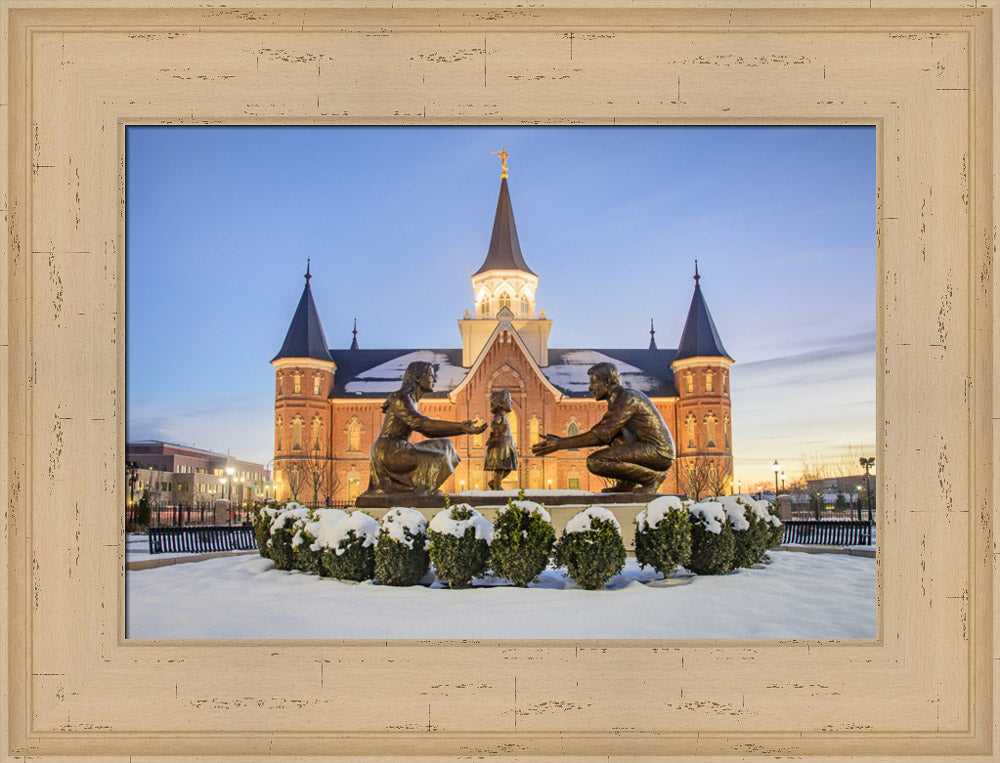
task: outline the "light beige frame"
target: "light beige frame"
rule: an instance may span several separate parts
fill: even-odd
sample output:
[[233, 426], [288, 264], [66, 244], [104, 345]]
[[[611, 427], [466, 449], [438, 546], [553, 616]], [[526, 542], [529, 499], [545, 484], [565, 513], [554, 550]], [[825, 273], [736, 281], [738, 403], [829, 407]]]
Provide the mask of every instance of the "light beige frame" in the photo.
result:
[[[749, 0], [699, 10], [699, 0], [560, 0], [507, 10], [488, 0], [435, 9], [432, 4], [302, 0], [294, 10], [272, 10], [257, 2], [202, 8], [195, 0], [99, 1], [100, 9], [49, 0], [2, 0], [5, 77], [0, 102], [6, 145], [3, 204], [10, 230], [2, 251], [0, 292], [9, 308], [0, 339], [0, 454], [4, 533], [0, 547], [4, 599], [0, 659], [5, 668], [3, 753], [15, 756], [98, 755], [122, 763], [215, 753], [220, 761], [262, 756], [542, 755], [572, 759], [655, 756], [679, 760], [795, 755], [871, 760], [900, 755], [983, 761], [997, 759], [996, 518], [993, 454], [1000, 408], [993, 385], [995, 340], [997, 1], [884, 2]], [[877, 125], [878, 423], [879, 490], [878, 623], [874, 641], [460, 642], [126, 642], [123, 638], [124, 263], [122, 178], [124, 124], [159, 123], [594, 123], [860, 123]]]

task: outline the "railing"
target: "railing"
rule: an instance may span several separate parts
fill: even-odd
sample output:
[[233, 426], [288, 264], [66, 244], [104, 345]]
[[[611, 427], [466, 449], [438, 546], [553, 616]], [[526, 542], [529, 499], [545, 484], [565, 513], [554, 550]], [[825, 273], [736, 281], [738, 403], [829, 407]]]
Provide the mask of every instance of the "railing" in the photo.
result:
[[149, 554], [171, 552], [209, 552], [239, 550], [251, 550], [257, 548], [253, 527], [247, 525], [234, 526], [152, 527], [148, 531]]
[[783, 544], [835, 545], [845, 546], [854, 545], [873, 545], [874, 535], [874, 524], [867, 521], [847, 520], [826, 520], [822, 521], [808, 520], [785, 520]]

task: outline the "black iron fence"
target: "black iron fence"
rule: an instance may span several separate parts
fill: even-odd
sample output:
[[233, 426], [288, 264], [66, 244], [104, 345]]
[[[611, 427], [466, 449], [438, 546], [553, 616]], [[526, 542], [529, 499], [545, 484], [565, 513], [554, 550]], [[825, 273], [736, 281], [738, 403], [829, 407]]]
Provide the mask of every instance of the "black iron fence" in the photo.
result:
[[831, 545], [847, 546], [852, 545], [874, 545], [874, 522], [851, 520], [785, 520], [783, 543], [790, 544]]
[[239, 550], [251, 550], [257, 548], [254, 532], [250, 525], [228, 526], [150, 527], [148, 532], [149, 554], [172, 552], [209, 552]]

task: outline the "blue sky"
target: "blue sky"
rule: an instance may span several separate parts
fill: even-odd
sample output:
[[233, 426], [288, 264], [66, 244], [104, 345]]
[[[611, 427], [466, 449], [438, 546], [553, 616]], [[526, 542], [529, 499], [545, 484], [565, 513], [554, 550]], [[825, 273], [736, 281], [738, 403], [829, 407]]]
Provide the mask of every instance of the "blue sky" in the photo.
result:
[[659, 348], [676, 347], [692, 294], [694, 260], [698, 258], [702, 289], [731, 357], [735, 477], [747, 488], [774, 481], [770, 465], [776, 458], [793, 479], [803, 456], [839, 457], [849, 448], [875, 454], [875, 128], [651, 127], [416, 128], [412, 127], [143, 127], [127, 129], [127, 437], [184, 443], [266, 463], [273, 456], [273, 370], [268, 362], [279, 349], [302, 289], [306, 258], [312, 258], [312, 288], [330, 346], [348, 347], [355, 316], [362, 348], [460, 347], [457, 320], [473, 306], [470, 276], [482, 264], [489, 242], [499, 183], [498, 149], [508, 150], [509, 183], [522, 253], [539, 280], [536, 305], [553, 320], [550, 347], [646, 347], [652, 317]]

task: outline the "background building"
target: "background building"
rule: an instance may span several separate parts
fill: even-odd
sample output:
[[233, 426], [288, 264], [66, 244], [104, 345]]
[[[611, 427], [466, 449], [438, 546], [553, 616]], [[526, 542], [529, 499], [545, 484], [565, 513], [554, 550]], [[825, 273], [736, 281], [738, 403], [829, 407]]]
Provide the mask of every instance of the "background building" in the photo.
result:
[[266, 500], [273, 495], [269, 472], [262, 464], [236, 459], [224, 454], [155, 440], [126, 443], [126, 463], [137, 466], [126, 485], [128, 503], [137, 502], [145, 492], [154, 508], [178, 508], [202, 512], [210, 511], [218, 498], [230, 499], [234, 510], [250, 508], [254, 502]]
[[[489, 421], [488, 398], [493, 391], [509, 390], [515, 406], [510, 421], [519, 455], [519, 468], [504, 480], [504, 488], [603, 489], [605, 482], [587, 471], [585, 460], [591, 449], [559, 451], [543, 458], [532, 456], [530, 447], [546, 433], [567, 436], [588, 430], [604, 415], [606, 404], [589, 397], [587, 369], [600, 361], [612, 362], [618, 368], [624, 385], [644, 392], [659, 409], [674, 436], [678, 457], [660, 491], [700, 496], [732, 492], [732, 426], [728, 371], [733, 361], [726, 353], [702, 292], [696, 264], [692, 299], [677, 349], [658, 349], [652, 325], [648, 349], [550, 348], [547, 343], [552, 322], [534, 301], [540, 278], [527, 266], [521, 251], [506, 177], [502, 178], [490, 244], [484, 262], [472, 275], [472, 305], [458, 321], [462, 346], [442, 349], [360, 349], [355, 328], [350, 348], [339, 350], [328, 346], [310, 288], [311, 270], [280, 351], [271, 361], [276, 373], [275, 402], [274, 481], [277, 498], [314, 502], [353, 500], [368, 487], [369, 452], [382, 424], [381, 406], [387, 394], [398, 389], [408, 363], [422, 359], [437, 365], [436, 389], [421, 400], [421, 411], [433, 418]], [[487, 434], [452, 438], [463, 462], [443, 486], [444, 491], [485, 490], [489, 476], [483, 470]], [[614, 305], [602, 304], [597, 277], [592, 298], [595, 320], [614, 320]], [[421, 320], [420, 316], [400, 315], [399, 320]]]

